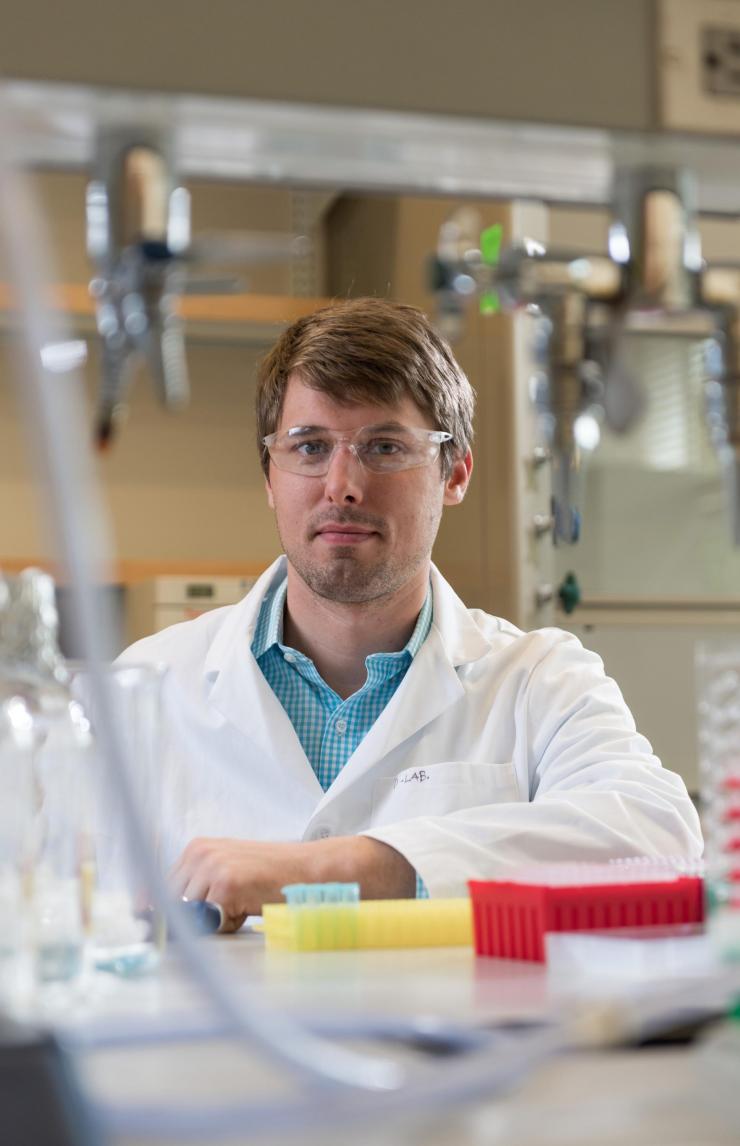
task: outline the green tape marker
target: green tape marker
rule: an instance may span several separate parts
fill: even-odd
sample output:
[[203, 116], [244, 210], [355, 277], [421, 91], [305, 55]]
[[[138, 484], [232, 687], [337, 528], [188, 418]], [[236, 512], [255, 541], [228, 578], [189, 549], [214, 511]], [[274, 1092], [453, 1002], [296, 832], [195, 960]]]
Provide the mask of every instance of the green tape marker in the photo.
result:
[[[503, 234], [503, 224], [497, 223], [486, 228], [481, 232], [480, 241], [481, 256], [484, 263], [490, 266], [495, 266], [499, 258]], [[490, 315], [498, 313], [500, 309], [500, 301], [497, 293], [492, 290], [485, 290], [481, 296], [479, 304], [479, 310], [482, 315]]]
[[480, 238], [482, 259], [487, 264], [493, 266], [497, 264], [499, 257], [503, 234], [503, 228], [502, 224], [498, 223], [482, 230]]
[[479, 305], [479, 310], [482, 315], [491, 315], [500, 312], [500, 303], [498, 295], [495, 291], [487, 290], [481, 294]]

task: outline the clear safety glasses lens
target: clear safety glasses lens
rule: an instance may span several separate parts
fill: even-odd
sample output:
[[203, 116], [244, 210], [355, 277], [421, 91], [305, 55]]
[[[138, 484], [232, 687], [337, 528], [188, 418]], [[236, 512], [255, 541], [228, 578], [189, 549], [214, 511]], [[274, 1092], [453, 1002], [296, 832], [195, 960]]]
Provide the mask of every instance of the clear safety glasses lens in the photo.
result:
[[300, 474], [322, 476], [327, 474], [334, 451], [344, 444], [365, 468], [374, 472], [394, 472], [429, 464], [439, 456], [441, 443], [452, 440], [452, 434], [443, 431], [404, 427], [390, 430], [373, 427], [364, 427], [352, 434], [343, 434], [334, 431], [295, 427], [284, 432], [270, 435], [263, 439], [272, 460], [278, 468]]

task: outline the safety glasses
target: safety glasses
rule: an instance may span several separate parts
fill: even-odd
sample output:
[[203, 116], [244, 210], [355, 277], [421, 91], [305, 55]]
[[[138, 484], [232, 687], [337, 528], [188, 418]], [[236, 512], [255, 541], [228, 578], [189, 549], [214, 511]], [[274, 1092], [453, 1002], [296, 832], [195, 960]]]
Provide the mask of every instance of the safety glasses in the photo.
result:
[[439, 456], [441, 444], [452, 440], [452, 434], [445, 431], [411, 427], [395, 424], [363, 426], [352, 433], [308, 426], [294, 426], [285, 431], [271, 434], [262, 439], [272, 461], [279, 469], [308, 476], [324, 476], [328, 471], [335, 452], [342, 447], [347, 448], [365, 469], [378, 473], [396, 472], [429, 464]]

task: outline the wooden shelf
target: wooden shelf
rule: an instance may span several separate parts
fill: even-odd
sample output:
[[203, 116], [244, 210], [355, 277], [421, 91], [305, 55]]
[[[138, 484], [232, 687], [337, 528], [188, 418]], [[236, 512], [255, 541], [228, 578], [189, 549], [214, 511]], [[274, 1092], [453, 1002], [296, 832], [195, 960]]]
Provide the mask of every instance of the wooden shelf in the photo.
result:
[[[187, 321], [243, 324], [248, 323], [281, 325], [290, 323], [329, 304], [331, 299], [322, 297], [302, 297], [282, 295], [236, 294], [232, 295], [189, 295], [177, 300], [177, 310]], [[95, 304], [89, 293], [87, 284], [67, 283], [50, 287], [49, 299], [52, 308], [77, 317], [95, 317]], [[11, 312], [15, 309], [13, 289], [7, 283], [0, 283], [0, 312]]]
[[[193, 560], [132, 560], [124, 559], [116, 562], [106, 583], [127, 585], [165, 575], [207, 577], [223, 576], [240, 577], [253, 577], [262, 573], [266, 567], [265, 563], [251, 562], [197, 561]], [[28, 567], [43, 569], [57, 577], [55, 563], [47, 558], [0, 558], [0, 572], [16, 574]]]

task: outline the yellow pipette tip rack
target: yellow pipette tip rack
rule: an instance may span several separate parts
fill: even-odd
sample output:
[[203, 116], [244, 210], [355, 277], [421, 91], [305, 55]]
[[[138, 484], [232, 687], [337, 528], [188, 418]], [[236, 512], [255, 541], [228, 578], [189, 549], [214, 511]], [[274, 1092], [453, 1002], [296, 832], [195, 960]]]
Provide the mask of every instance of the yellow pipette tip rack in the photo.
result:
[[304, 951], [445, 946], [472, 946], [473, 938], [471, 901], [467, 898], [437, 899], [370, 900], [358, 902], [311, 902], [295, 904], [268, 904], [263, 907], [264, 930], [267, 949], [277, 951]]

